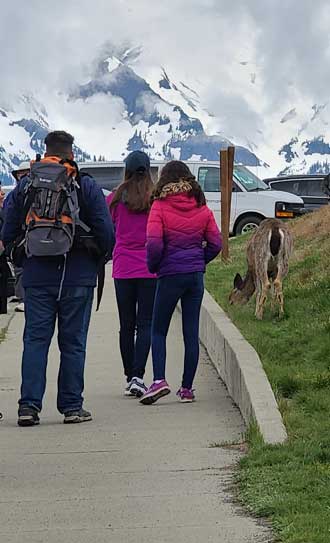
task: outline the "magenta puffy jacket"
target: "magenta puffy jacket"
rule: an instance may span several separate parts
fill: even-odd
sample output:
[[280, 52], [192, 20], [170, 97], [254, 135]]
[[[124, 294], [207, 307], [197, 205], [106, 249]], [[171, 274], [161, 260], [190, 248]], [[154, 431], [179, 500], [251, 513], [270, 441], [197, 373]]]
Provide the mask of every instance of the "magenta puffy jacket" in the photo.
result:
[[165, 198], [156, 200], [152, 206], [147, 227], [147, 259], [149, 271], [155, 273], [160, 277], [168, 275], [205, 271], [206, 264], [216, 257], [222, 247], [222, 241], [220, 232], [216, 224], [213, 213], [206, 205], [199, 207], [194, 197], [184, 193], [169, 195]]

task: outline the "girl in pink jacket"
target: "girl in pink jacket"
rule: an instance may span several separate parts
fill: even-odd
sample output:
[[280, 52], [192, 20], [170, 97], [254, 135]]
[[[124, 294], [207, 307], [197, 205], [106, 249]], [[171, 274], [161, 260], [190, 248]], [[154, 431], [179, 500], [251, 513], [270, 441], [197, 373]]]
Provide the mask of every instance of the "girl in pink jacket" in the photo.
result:
[[120, 349], [127, 383], [124, 395], [140, 397], [147, 389], [143, 381], [147, 359], [150, 350], [152, 313], [156, 286], [156, 275], [147, 269], [146, 238], [146, 230], [153, 184], [150, 173], [150, 161], [148, 156], [140, 151], [134, 151], [126, 158], [125, 179], [118, 189], [107, 198], [115, 229], [115, 236], [116, 240], [113, 255], [113, 273], [120, 323]]
[[206, 264], [216, 257], [222, 246], [221, 237], [212, 212], [207, 206], [203, 192], [187, 165], [179, 161], [172, 161], [165, 165], [155, 190], [147, 230], [147, 258], [149, 271], [157, 274], [158, 278], [152, 326], [152, 350], [154, 377], [153, 383], [141, 400], [142, 404], [150, 404], [171, 392], [165, 377], [166, 349], [166, 339], [171, 319], [177, 303], [181, 299], [184, 342], [185, 346], [184, 371], [181, 386], [177, 394], [182, 402], [192, 402], [195, 398], [192, 387], [199, 359], [199, 318], [204, 289], [204, 275]]

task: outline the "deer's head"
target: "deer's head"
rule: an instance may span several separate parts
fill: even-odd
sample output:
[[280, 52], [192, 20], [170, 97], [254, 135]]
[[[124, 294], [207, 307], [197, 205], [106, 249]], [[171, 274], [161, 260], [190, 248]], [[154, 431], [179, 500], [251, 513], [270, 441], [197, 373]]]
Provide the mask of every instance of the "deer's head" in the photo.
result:
[[244, 305], [248, 302], [252, 295], [255, 289], [254, 284], [252, 278], [248, 273], [244, 280], [238, 272], [234, 279], [233, 288], [229, 296], [229, 301], [231, 305], [236, 304]]

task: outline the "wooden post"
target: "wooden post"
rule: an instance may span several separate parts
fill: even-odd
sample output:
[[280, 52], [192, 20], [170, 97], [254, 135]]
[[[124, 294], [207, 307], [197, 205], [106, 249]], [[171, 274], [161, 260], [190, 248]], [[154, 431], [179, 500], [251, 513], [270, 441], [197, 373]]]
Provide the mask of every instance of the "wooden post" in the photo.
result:
[[229, 203], [228, 180], [228, 150], [223, 148], [220, 152], [220, 177], [221, 211], [221, 229], [223, 242], [222, 257], [224, 261], [228, 260], [229, 256]]
[[228, 173], [229, 193], [229, 220], [230, 222], [231, 204], [232, 199], [233, 179], [234, 157], [235, 153], [235, 148], [234, 146], [230, 146], [229, 148], [228, 146]]
[[230, 226], [231, 204], [232, 196], [233, 176], [233, 172], [235, 148], [231, 146], [226, 149], [220, 151], [220, 180], [221, 202], [221, 228], [223, 240], [223, 244], [222, 257], [225, 262], [229, 259], [229, 232]]

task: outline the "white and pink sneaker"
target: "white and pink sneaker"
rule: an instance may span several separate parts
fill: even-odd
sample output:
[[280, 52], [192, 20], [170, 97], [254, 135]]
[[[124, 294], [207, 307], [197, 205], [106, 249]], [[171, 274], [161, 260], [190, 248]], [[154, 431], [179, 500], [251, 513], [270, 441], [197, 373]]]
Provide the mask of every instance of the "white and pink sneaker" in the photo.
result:
[[145, 405], [150, 405], [154, 403], [159, 399], [164, 396], [168, 395], [170, 393], [170, 389], [168, 384], [165, 379], [161, 381], [152, 383], [152, 384], [148, 389], [146, 393], [144, 394], [140, 400], [141, 403]]
[[194, 389], [189, 389], [182, 387], [178, 390], [177, 394], [177, 398], [178, 397], [181, 403], [190, 403], [195, 401]]

